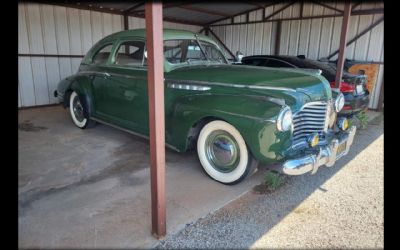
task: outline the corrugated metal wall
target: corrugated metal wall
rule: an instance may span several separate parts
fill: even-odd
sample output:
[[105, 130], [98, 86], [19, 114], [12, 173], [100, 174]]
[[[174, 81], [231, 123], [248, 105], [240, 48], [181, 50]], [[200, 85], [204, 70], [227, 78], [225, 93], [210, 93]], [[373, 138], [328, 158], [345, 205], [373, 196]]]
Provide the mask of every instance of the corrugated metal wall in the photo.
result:
[[[18, 54], [44, 54], [67, 55], [83, 55], [99, 40], [108, 35], [123, 29], [123, 16], [51, 5], [30, 3], [18, 3]], [[26, 107], [56, 103], [53, 93], [61, 79], [76, 72], [82, 59], [80, 58], [35, 57], [19, 56], [18, 61], [18, 107]], [[164, 22], [164, 27], [189, 30], [197, 32], [202, 27], [196, 26]], [[129, 17], [129, 29], [145, 28], [145, 20], [140, 18]]]
[[[326, 57], [339, 48], [339, 44], [342, 20], [342, 17], [333, 17], [331, 18], [308, 19], [298, 20], [282, 21], [279, 54], [284, 55], [304, 55], [309, 58], [314, 59], [320, 59]], [[263, 23], [220, 26], [211, 27], [216, 34], [227, 46], [234, 53], [239, 50], [246, 55], [267, 54], [274, 54], [275, 49], [275, 45], [277, 22], [265, 22]], [[383, 31], [384, 23], [382, 22], [371, 30], [362, 36], [355, 42], [348, 46], [346, 52], [346, 58], [354, 60], [384, 61], [383, 55], [384, 51], [383, 42]], [[351, 16], [348, 37], [349, 41], [367, 27], [383, 16], [383, 14], [376, 14], [372, 15]], [[304, 17], [310, 16], [336, 14], [336, 11], [316, 4], [308, 3], [304, 3], [303, 12]], [[383, 80], [383, 65], [380, 66], [376, 84], [372, 93], [369, 107], [375, 109], [378, 104], [380, 87]], [[288, 18], [300, 16], [300, 3], [296, 3], [273, 17], [272, 19]], [[366, 2], [360, 5], [355, 9], [383, 8], [383, 3]], [[287, 2], [271, 6], [265, 9], [265, 16], [269, 16], [270, 14], [288, 4]], [[257, 21], [262, 19], [262, 9], [249, 13], [249, 21]], [[340, 9], [344, 9], [343, 2], [327, 2], [327, 4]], [[234, 23], [245, 22], [247, 15], [242, 15], [234, 18]], [[218, 24], [229, 24], [230, 20], [218, 22]], [[336, 60], [337, 56], [330, 59]]]
[[[123, 16], [44, 4], [24, 3], [18, 3], [18, 30], [19, 54], [46, 54], [69, 55], [84, 55], [93, 44], [105, 36], [123, 29]], [[33, 57], [19, 56], [19, 70], [18, 107], [24, 107], [56, 103], [53, 93], [59, 80], [77, 71], [81, 58]], [[289, 55], [303, 54], [312, 59], [323, 58], [338, 49], [342, 17], [327, 18], [302, 20], [283, 21], [282, 26], [280, 44], [280, 54]], [[212, 27], [213, 30], [232, 52], [241, 51], [246, 55], [263, 54], [274, 54], [277, 22], [261, 23]], [[363, 36], [347, 48], [347, 58], [356, 60], [383, 61], [383, 22]], [[368, 26], [382, 16], [382, 14], [374, 15], [352, 16], [350, 21], [349, 34], [349, 40], [361, 32]], [[335, 11], [315, 4], [305, 3], [303, 11], [304, 16], [324, 14], [334, 14]], [[383, 80], [383, 66], [380, 66], [376, 86], [371, 96], [370, 108], [376, 108], [378, 104], [380, 85]], [[300, 5], [296, 3], [272, 18], [299, 17]], [[165, 28], [172, 28], [183, 29], [198, 32], [202, 27], [174, 23], [164, 22]], [[146, 20], [129, 16], [129, 29], [144, 28]], [[262, 20], [262, 9], [249, 13], [249, 21]], [[356, 9], [367, 9], [372, 7], [383, 8], [383, 3], [371, 3], [363, 3]], [[265, 11], [265, 17], [287, 4], [283, 3], [268, 7]], [[234, 18], [235, 23], [246, 21], [246, 14]], [[343, 3], [339, 2], [327, 3], [338, 8], [343, 8]], [[230, 23], [228, 19], [219, 23]]]

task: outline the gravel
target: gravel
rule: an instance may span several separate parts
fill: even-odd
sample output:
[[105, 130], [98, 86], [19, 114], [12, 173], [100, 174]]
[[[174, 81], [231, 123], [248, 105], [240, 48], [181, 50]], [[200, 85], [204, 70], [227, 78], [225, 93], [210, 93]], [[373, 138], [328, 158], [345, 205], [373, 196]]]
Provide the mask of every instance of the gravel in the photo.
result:
[[383, 248], [383, 126], [382, 115], [371, 121], [367, 129], [357, 131], [356, 138], [348, 155], [342, 158], [331, 168], [322, 167], [315, 175], [292, 176], [287, 178], [285, 184], [274, 191], [266, 194], [261, 194], [251, 191], [217, 211], [189, 225], [177, 234], [167, 236], [156, 248], [264, 248]]

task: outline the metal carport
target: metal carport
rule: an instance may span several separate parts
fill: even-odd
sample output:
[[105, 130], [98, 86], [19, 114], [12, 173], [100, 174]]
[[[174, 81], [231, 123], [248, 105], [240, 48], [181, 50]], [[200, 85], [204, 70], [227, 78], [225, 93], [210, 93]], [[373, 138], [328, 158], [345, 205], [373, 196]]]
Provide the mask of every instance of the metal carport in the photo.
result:
[[[350, 8], [350, 3], [343, 4], [339, 2], [325, 3], [314, 1], [310, 2], [298, 1], [281, 3], [277, 2], [217, 3], [207, 3], [199, 1], [189, 3], [181, 2], [167, 3], [162, 5], [164, 26], [190, 29], [207, 34], [216, 39], [231, 57], [235, 56], [233, 51], [244, 47], [246, 51], [268, 52], [272, 54], [289, 54], [306, 52], [314, 58], [338, 56], [338, 68], [342, 70], [346, 45], [350, 48], [352, 58], [360, 58], [383, 65], [383, 44], [376, 48], [369, 43], [383, 34], [379, 29], [383, 21], [383, 3], [353, 3]], [[75, 67], [88, 48], [90, 43], [94, 44], [102, 36], [110, 32], [104, 29], [110, 23], [121, 29], [144, 27], [145, 9], [145, 2], [115, 3], [83, 2], [73, 3], [69, 1], [54, 4], [63, 8], [49, 7], [48, 2], [36, 1], [34, 4], [24, 2], [19, 5], [20, 16], [19, 23], [19, 59], [20, 63], [19, 106], [24, 107], [50, 104], [55, 101], [49, 95], [57, 81], [57, 77], [48, 72], [53, 61], [57, 61], [59, 74], [58, 79], [62, 77], [63, 67], [69, 67], [70, 71]], [[151, 143], [152, 172], [160, 178], [155, 183], [161, 184], [151, 194], [161, 202], [153, 206], [153, 224], [153, 233], [159, 236], [165, 235], [165, 203], [163, 181], [163, 142], [163, 134], [159, 133], [159, 140]], [[373, 94], [375, 101], [373, 108], [379, 106], [383, 79]], [[161, 112], [152, 116], [150, 126], [154, 135], [158, 129], [153, 123], [164, 116]], [[163, 102], [151, 102], [152, 98], [148, 98], [156, 113], [163, 109]], [[154, 73], [154, 84], [161, 84], [162, 75]], [[320, 35], [301, 31], [318, 27]], [[322, 53], [322, 45], [328, 39], [331, 47]], [[331, 28], [330, 36], [326, 36], [324, 24]], [[309, 44], [318, 41], [318, 47], [307, 46], [303, 48], [304, 43]], [[89, 39], [83, 27], [90, 29], [92, 35]], [[52, 19], [46, 19], [47, 11], [54, 13]], [[68, 42], [63, 39], [63, 28], [67, 33]], [[79, 37], [81, 45], [76, 45], [74, 36]], [[154, 64], [149, 63], [150, 73], [155, 69]], [[365, 50], [364, 55], [358, 55], [358, 50]], [[368, 43], [366, 48], [362, 47], [365, 39]], [[268, 50], [263, 47], [268, 39]], [[263, 28], [262, 37], [257, 30]], [[162, 118], [159, 129], [164, 127]], [[296, 49], [291, 48], [292, 44], [298, 45]], [[158, 92], [153, 94], [160, 96], [164, 93]], [[151, 20], [146, 20], [146, 26], [150, 24]], [[74, 20], [73, 16], [77, 14], [78, 20]], [[291, 38], [292, 33], [296, 34], [295, 38]], [[382, 69], [378, 78], [383, 76]], [[352, 37], [347, 34], [350, 29]], [[340, 79], [341, 71], [336, 78]], [[352, 40], [347, 42], [346, 36]], [[25, 75], [29, 71], [31, 76]], [[156, 56], [154, 60], [161, 59]], [[86, 38], [89, 42], [83, 42]], [[161, 28], [156, 25], [155, 29]], [[155, 39], [156, 43], [161, 41]], [[101, 32], [96, 33], [100, 28]]]

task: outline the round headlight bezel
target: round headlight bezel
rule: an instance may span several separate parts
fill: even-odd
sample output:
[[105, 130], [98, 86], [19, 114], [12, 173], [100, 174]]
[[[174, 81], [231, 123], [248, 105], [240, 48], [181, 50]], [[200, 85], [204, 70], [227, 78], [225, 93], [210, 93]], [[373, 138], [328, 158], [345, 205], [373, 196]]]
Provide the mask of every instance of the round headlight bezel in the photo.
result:
[[277, 129], [282, 132], [291, 130], [293, 126], [293, 116], [290, 107], [286, 106], [280, 111], [280, 112], [277, 119], [276, 126], [277, 124]]
[[335, 100], [334, 105], [334, 106], [336, 113], [339, 113], [342, 109], [344, 106], [345, 102], [344, 95], [341, 93], [340, 92]]
[[338, 126], [340, 130], [344, 131], [348, 130], [349, 126], [349, 122], [347, 118], [343, 117], [342, 117], [338, 119], [337, 122], [337, 126]]

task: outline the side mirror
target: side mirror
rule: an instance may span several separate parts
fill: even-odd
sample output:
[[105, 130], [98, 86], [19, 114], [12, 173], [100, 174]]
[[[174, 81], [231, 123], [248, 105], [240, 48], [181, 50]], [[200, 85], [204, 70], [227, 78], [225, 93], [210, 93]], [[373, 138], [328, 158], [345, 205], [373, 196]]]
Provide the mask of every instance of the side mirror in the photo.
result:
[[237, 62], [241, 62], [241, 61], [244, 56], [242, 52], [238, 51], [236, 53], [236, 58]]

